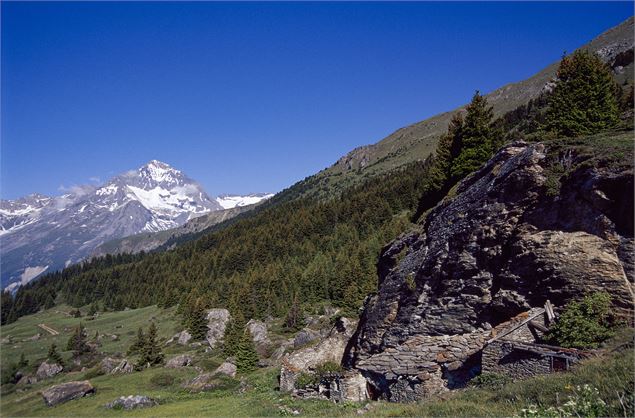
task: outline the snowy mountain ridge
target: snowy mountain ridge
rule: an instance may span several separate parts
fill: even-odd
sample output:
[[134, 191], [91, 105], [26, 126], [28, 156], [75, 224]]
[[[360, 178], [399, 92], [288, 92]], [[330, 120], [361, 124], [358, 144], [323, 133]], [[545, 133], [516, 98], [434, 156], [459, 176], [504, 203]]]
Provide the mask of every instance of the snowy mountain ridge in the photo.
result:
[[95, 248], [105, 242], [144, 232], [156, 232], [182, 226], [189, 220], [223, 208], [247, 205], [251, 201], [264, 199], [270, 195], [231, 196], [215, 199], [210, 198], [200, 185], [180, 171], [158, 160], [153, 160], [135, 170], [131, 170], [114, 177], [101, 186], [82, 186], [73, 188], [74, 192], [55, 197], [34, 194], [15, 200], [0, 200], [0, 254], [2, 258], [1, 281], [2, 287], [16, 283], [23, 284], [43, 273], [53, 271], [78, 262], [89, 256]]

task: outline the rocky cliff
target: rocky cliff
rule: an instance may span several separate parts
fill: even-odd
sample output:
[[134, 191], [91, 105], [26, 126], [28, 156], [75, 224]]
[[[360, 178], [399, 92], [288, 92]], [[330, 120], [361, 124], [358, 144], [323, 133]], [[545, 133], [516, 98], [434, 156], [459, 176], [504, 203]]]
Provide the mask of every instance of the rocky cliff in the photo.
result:
[[343, 362], [346, 367], [360, 370], [379, 397], [396, 401], [414, 400], [464, 384], [480, 367], [480, 351], [498, 325], [533, 307], [542, 306], [548, 298], [558, 307], [586, 293], [603, 290], [611, 293], [617, 313], [630, 314], [633, 305], [633, 199], [632, 137], [631, 133], [573, 141], [538, 144], [516, 143], [503, 148], [480, 170], [461, 182], [455, 190], [425, 217], [424, 223], [416, 230], [397, 239], [383, 250], [378, 263], [378, 293], [367, 298], [359, 325], [347, 348]]

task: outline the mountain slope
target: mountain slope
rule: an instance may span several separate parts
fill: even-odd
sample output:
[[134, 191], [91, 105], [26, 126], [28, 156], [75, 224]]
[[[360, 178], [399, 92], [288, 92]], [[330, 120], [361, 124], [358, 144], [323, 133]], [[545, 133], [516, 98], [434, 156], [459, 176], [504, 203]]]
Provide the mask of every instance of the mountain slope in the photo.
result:
[[179, 227], [157, 232], [145, 232], [109, 241], [100, 245], [92, 252], [91, 256], [96, 257], [108, 254], [118, 254], [125, 253], [134, 254], [142, 251], [149, 252], [164, 246], [168, 243], [178, 239], [185, 240], [186, 236], [196, 234], [220, 223], [231, 219], [240, 214], [248, 211], [254, 208], [256, 204], [250, 205], [238, 205], [235, 207], [214, 211], [187, 221], [186, 223]]
[[[319, 173], [311, 180], [320, 186], [308, 192], [314, 194], [319, 193], [319, 188], [327, 188], [331, 190], [343, 190], [350, 185], [359, 183], [363, 177], [371, 177], [416, 160], [422, 160], [433, 153], [439, 136], [444, 133], [453, 114], [463, 109], [463, 106], [457, 109], [439, 114], [427, 119], [399, 129], [377, 143], [356, 148], [338, 160], [335, 164]], [[634, 26], [634, 18], [632, 17], [619, 25], [608, 30], [580, 48], [598, 53], [604, 61], [613, 67], [617, 82], [633, 84], [633, 59], [632, 50], [635, 43]], [[548, 90], [556, 72], [559, 60], [555, 62], [528, 79], [503, 86], [486, 95], [489, 104], [493, 106], [495, 116], [500, 116], [537, 97], [543, 92]]]
[[181, 172], [164, 163], [154, 160], [138, 169], [118, 175], [101, 187], [86, 186], [76, 193], [53, 198], [36, 195], [14, 201], [1, 201], [2, 229], [2, 285], [19, 282], [23, 284], [45, 271], [52, 271], [77, 262], [89, 255], [97, 246], [109, 240], [139, 233], [160, 231], [180, 226], [192, 218], [222, 209], [219, 203], [209, 197], [199, 185]]

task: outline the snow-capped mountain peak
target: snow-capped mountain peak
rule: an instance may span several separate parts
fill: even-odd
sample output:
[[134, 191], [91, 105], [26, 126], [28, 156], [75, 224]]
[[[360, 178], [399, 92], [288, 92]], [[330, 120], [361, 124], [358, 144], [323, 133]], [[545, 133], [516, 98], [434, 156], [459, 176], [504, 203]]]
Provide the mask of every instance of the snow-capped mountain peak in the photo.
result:
[[182, 172], [172, 167], [168, 164], [157, 160], [152, 160], [137, 170], [140, 176], [145, 180], [149, 182], [154, 182], [154, 183], [167, 185], [174, 184], [178, 184], [183, 181], [184, 176]]
[[209, 197], [200, 185], [180, 171], [163, 162], [153, 160], [142, 166], [114, 177], [100, 187], [90, 186], [74, 187], [72, 192], [54, 198], [38, 195], [32, 195], [12, 201], [0, 201], [0, 234], [2, 238], [1, 255], [3, 260], [2, 285], [17, 282], [23, 283], [45, 271], [53, 271], [84, 259], [99, 245], [107, 241], [144, 232], [153, 232], [181, 226], [190, 219], [223, 208], [217, 201]]

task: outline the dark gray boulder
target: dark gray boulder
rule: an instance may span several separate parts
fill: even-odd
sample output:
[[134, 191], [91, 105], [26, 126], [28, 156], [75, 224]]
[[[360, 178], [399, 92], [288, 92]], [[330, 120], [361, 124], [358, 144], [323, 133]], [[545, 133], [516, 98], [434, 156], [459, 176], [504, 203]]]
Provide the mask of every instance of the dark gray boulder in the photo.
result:
[[88, 379], [84, 381], [76, 381], [68, 382], [50, 387], [42, 392], [42, 395], [46, 404], [50, 407], [94, 393], [95, 389]]

